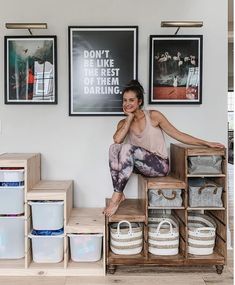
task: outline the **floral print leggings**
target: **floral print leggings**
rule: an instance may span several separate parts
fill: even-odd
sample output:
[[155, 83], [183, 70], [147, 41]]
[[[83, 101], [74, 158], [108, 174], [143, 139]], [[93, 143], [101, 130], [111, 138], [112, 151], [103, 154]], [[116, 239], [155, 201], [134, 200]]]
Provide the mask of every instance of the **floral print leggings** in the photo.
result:
[[111, 144], [109, 152], [109, 163], [112, 180], [115, 193], [116, 192], [123, 192], [124, 189], [132, 173], [136, 173], [141, 174], [147, 177], [167, 176], [169, 169], [169, 160], [160, 157], [154, 153], [152, 153], [141, 147], [136, 146], [129, 144]]

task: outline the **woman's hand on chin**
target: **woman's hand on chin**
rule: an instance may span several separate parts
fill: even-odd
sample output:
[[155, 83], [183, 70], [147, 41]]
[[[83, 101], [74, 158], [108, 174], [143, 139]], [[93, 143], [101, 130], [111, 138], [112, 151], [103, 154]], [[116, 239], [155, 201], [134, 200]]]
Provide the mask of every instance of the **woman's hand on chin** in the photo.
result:
[[135, 117], [134, 116], [134, 114], [130, 112], [127, 112], [124, 107], [123, 110], [124, 114], [131, 118]]

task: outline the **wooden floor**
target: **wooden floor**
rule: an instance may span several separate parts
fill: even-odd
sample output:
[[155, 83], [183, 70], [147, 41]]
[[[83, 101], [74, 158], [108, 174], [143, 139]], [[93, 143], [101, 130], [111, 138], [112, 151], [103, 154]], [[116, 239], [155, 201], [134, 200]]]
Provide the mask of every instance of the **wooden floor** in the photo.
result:
[[217, 274], [214, 267], [188, 267], [184, 268], [146, 267], [144, 268], [139, 266], [122, 268], [124, 267], [119, 267], [114, 275], [108, 275], [104, 277], [0, 277], [0, 284], [3, 285], [102, 285], [113, 284], [130, 285], [128, 284], [137, 285], [214, 285], [233, 285], [233, 252], [230, 250], [228, 254], [228, 266], [225, 267], [222, 275]]

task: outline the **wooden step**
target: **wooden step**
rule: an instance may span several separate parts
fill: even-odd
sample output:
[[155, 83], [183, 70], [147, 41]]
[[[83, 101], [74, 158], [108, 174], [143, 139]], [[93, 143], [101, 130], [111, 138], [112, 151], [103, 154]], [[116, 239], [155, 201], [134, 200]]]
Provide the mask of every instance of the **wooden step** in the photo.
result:
[[186, 185], [184, 181], [182, 180], [180, 180], [170, 175], [168, 175], [168, 176], [152, 178], [144, 178], [147, 182], [147, 186], [146, 190], [151, 189], [165, 189], [169, 188], [180, 189], [185, 189], [186, 187]]
[[102, 215], [103, 208], [73, 208], [67, 225], [66, 224], [65, 231], [67, 233], [103, 233], [104, 235], [105, 229], [105, 218], [103, 214]]
[[[73, 201], [73, 181], [71, 180], [64, 180], [60, 181], [54, 180], [56, 181], [50, 180], [41, 180], [31, 188], [29, 192], [26, 193], [27, 199], [27, 201], [33, 201], [40, 200], [44, 201], [49, 200], [60, 200], [64, 201], [64, 224], [66, 225], [72, 209]], [[30, 217], [31, 214], [30, 208], [28, 205], [28, 210], [27, 212]]]
[[41, 180], [37, 184], [33, 186], [27, 194], [27, 199], [30, 200], [64, 200], [67, 194], [71, 191], [72, 187], [72, 180], [62, 181], [45, 180]]
[[[145, 222], [146, 217], [145, 216], [145, 211], [143, 207], [141, 205], [139, 199], [125, 199], [120, 205], [116, 213], [112, 216], [108, 218], [108, 222], [118, 222], [122, 220], [127, 220], [131, 222]], [[106, 205], [108, 205], [110, 200], [111, 199], [106, 199]]]

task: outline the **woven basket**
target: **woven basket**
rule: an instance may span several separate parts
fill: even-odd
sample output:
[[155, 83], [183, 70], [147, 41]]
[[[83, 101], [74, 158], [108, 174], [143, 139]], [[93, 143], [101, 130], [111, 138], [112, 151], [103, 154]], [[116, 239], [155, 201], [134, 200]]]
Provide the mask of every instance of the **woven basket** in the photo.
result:
[[[173, 215], [169, 214], [162, 214], [152, 215], [150, 214], [148, 218], [148, 225], [153, 227], [157, 227], [160, 222], [165, 220], [169, 220], [174, 228], [178, 228], [178, 222]], [[169, 228], [169, 225], [167, 224], [163, 224], [161, 228]]]
[[[157, 226], [157, 228], [153, 226], [149, 226], [148, 236], [149, 252], [155, 255], [174, 255], [178, 254], [179, 248], [179, 228], [177, 227], [173, 227], [172, 225], [172, 221], [166, 219], [166, 220], [161, 221]], [[167, 224], [169, 228], [164, 228], [162, 227]]]
[[208, 255], [213, 253], [214, 246], [215, 244], [216, 228], [216, 224], [213, 219], [212, 220], [209, 216], [202, 214], [193, 214], [195, 215], [190, 214], [188, 217], [188, 251], [190, 254], [197, 255]]
[[143, 227], [138, 223], [131, 223], [128, 221], [124, 220], [117, 223], [115, 223], [111, 224], [110, 229], [110, 237], [111, 235], [110, 243], [110, 247], [113, 253], [117, 254], [128, 255], [138, 254], [142, 251], [143, 245]]

